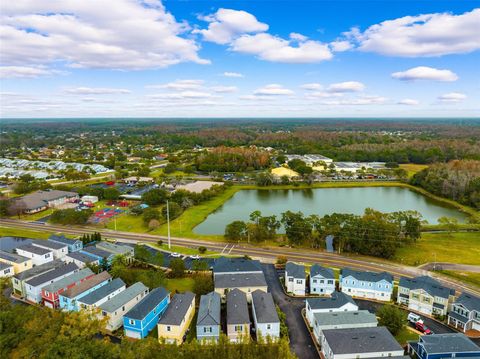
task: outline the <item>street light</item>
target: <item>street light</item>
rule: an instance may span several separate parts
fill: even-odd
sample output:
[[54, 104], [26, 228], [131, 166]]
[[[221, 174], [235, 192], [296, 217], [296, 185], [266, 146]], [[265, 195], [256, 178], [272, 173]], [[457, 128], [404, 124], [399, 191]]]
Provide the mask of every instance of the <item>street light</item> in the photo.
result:
[[169, 203], [167, 199], [166, 204], [167, 212], [166, 210], [167, 216], [167, 225], [168, 243], [168, 248], [171, 249], [171, 245], [170, 230], [169, 213]]

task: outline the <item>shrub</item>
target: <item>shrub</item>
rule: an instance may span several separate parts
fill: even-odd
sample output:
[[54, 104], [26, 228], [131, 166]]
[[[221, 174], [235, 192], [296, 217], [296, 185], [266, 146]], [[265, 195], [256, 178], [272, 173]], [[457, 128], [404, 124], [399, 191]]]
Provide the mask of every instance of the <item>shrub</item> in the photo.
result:
[[204, 254], [207, 250], [207, 248], [203, 246], [202, 246], [198, 247], [198, 249], [199, 253]]

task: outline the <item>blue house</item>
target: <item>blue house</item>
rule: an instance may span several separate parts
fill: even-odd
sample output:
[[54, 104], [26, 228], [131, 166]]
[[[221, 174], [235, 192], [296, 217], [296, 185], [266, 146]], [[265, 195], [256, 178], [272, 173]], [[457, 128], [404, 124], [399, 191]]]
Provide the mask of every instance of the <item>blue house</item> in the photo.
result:
[[48, 239], [48, 241], [54, 242], [66, 245], [68, 246], [68, 252], [70, 253], [78, 251], [82, 249], [83, 245], [82, 241], [74, 239], [69, 239], [67, 238], [63, 235], [58, 235], [52, 234]]
[[408, 342], [408, 353], [420, 359], [430, 359], [453, 358], [471, 358], [480, 356], [480, 347], [478, 346], [466, 336], [461, 333], [450, 333], [446, 334], [436, 334], [425, 336], [420, 336], [418, 342]]
[[196, 326], [197, 340], [201, 341], [204, 340], [218, 341], [220, 333], [221, 315], [221, 301], [220, 294], [215, 292], [211, 292], [201, 296]]
[[163, 287], [159, 287], [154, 289], [147, 295], [143, 299], [124, 315], [123, 321], [125, 336], [138, 339], [144, 339], [149, 333], [157, 324], [160, 317], [166, 310], [170, 302], [170, 296], [167, 290]]
[[59, 307], [66, 311], [79, 311], [79, 305], [78, 300], [82, 298], [96, 290], [101, 287], [107, 284], [111, 281], [111, 275], [105, 271], [98, 274], [63, 292], [59, 296]]
[[359, 271], [346, 268], [341, 271], [339, 280], [341, 291], [351, 296], [362, 298], [366, 298], [384, 301], [390, 301], [393, 290], [393, 276], [385, 271], [380, 273], [365, 271]]
[[112, 253], [94, 246], [88, 246], [83, 248], [80, 252], [81, 253], [88, 255], [96, 260], [98, 260], [100, 265], [105, 258], [109, 266], [115, 256], [116, 255]]

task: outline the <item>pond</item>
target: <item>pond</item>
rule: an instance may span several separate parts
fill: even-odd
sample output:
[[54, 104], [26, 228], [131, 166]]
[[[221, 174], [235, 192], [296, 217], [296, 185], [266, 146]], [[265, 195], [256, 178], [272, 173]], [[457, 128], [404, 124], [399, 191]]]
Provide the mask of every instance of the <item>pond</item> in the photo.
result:
[[194, 232], [198, 234], [223, 234], [226, 225], [235, 220], [248, 220], [250, 213], [259, 209], [263, 215], [275, 215], [279, 218], [282, 212], [288, 211], [302, 211], [305, 215], [316, 214], [321, 216], [334, 213], [343, 213], [362, 214], [366, 208], [372, 208], [382, 212], [390, 212], [410, 210], [415, 210], [422, 214], [423, 219], [434, 225], [441, 216], [453, 217], [464, 223], [468, 216], [455, 208], [434, 200], [410, 189], [401, 187], [351, 187], [349, 188], [325, 188], [282, 190], [242, 190], [238, 192], [215, 211], [208, 216], [206, 220], [194, 228]]
[[15, 249], [16, 248], [20, 246], [32, 243], [32, 240], [28, 238], [20, 237], [11, 237], [7, 236], [5, 237], [0, 237], [0, 250], [8, 252], [13, 253]]

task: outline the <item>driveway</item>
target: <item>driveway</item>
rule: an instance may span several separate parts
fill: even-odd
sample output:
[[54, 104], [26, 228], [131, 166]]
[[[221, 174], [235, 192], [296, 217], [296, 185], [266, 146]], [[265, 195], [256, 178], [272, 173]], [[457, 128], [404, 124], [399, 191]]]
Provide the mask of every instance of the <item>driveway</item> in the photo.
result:
[[270, 264], [263, 264], [263, 268], [269, 289], [273, 296], [275, 302], [286, 315], [286, 319], [290, 340], [290, 347], [300, 359], [318, 359], [319, 357], [317, 351], [301, 314], [301, 310], [305, 307], [305, 303], [304, 299], [298, 298], [291, 298], [285, 295], [282, 288], [274, 265]]

